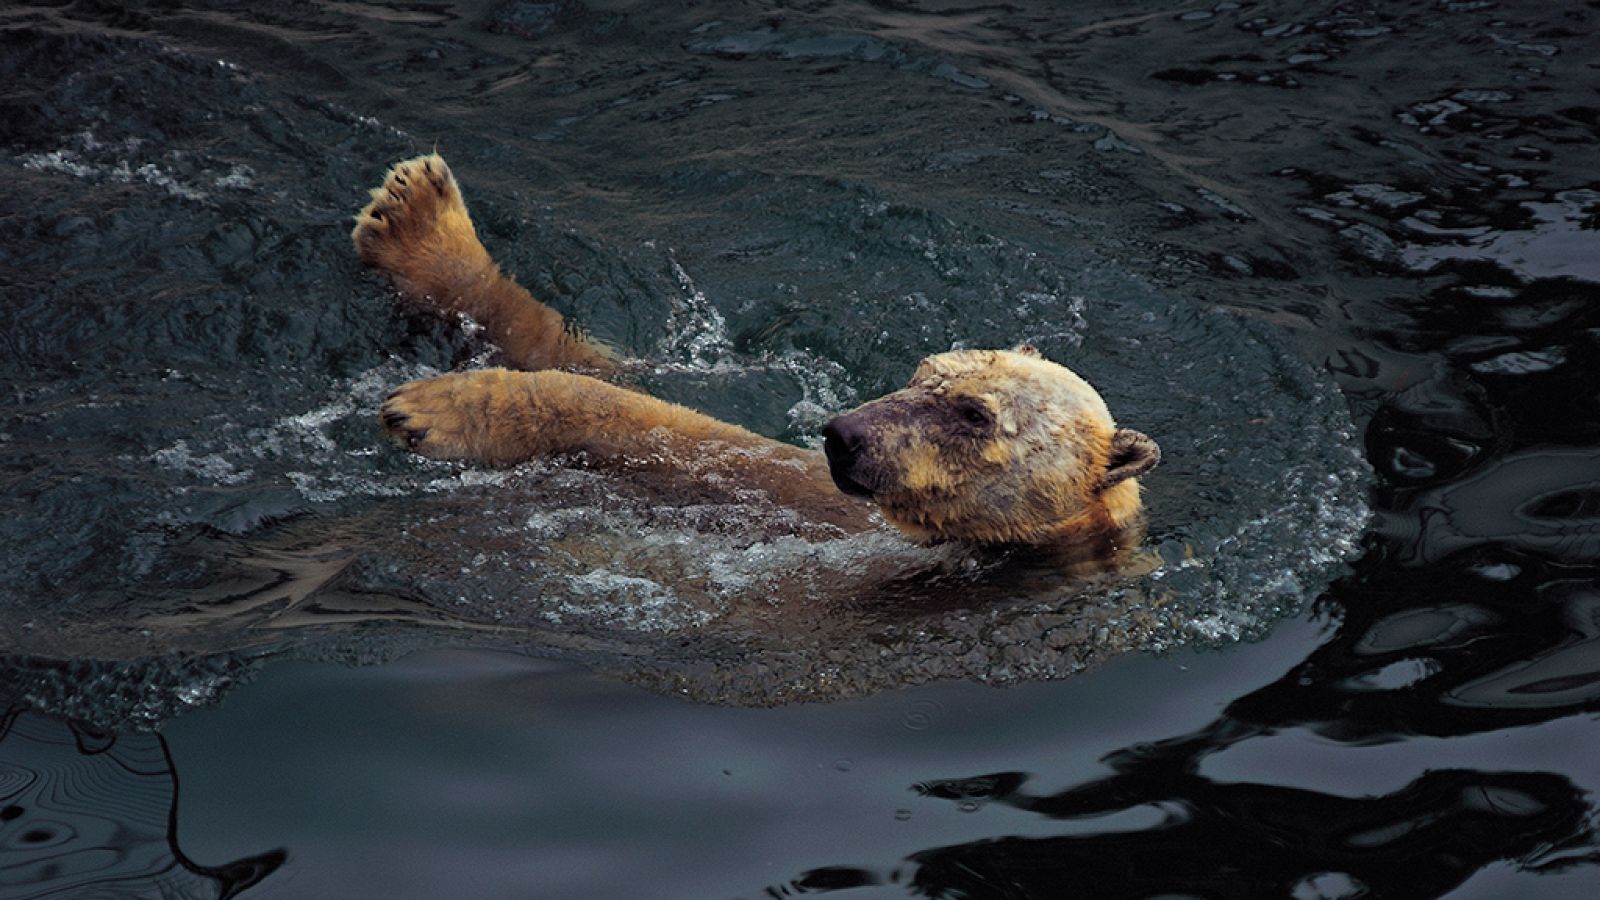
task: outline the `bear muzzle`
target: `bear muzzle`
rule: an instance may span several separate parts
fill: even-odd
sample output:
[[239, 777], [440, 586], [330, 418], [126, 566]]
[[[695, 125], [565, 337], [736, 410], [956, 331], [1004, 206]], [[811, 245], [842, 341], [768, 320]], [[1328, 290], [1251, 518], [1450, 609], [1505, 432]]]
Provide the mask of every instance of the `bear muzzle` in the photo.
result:
[[858, 497], [873, 497], [874, 491], [870, 486], [862, 482], [858, 464], [862, 450], [868, 439], [868, 428], [858, 415], [848, 413], [831, 419], [822, 431], [824, 452], [828, 462], [830, 474], [836, 486], [845, 494]]

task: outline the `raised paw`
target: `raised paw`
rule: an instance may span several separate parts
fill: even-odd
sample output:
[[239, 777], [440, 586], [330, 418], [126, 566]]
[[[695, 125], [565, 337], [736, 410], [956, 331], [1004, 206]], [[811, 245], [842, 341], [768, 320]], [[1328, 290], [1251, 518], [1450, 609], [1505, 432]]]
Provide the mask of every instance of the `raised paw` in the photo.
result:
[[401, 162], [390, 170], [382, 186], [371, 191], [371, 200], [357, 216], [352, 238], [362, 262], [398, 276], [416, 280], [421, 271], [453, 260], [478, 265], [489, 260], [477, 237], [454, 177], [441, 155], [432, 154]]

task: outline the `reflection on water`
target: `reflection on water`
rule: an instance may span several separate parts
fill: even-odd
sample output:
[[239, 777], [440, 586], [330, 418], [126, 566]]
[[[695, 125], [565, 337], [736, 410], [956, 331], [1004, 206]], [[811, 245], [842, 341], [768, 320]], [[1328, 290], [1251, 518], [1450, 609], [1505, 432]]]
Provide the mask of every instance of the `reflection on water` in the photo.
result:
[[1216, 778], [1207, 774], [1209, 758], [1254, 744], [1257, 761], [1298, 749], [1279, 737], [1303, 729], [1347, 747], [1368, 747], [1420, 737], [1446, 738], [1527, 727], [1600, 710], [1600, 656], [1595, 640], [1600, 604], [1595, 577], [1530, 557], [1461, 558], [1422, 570], [1395, 567], [1391, 556], [1376, 549], [1327, 598], [1343, 615], [1337, 629], [1305, 659], [1276, 680], [1231, 702], [1217, 720], [1191, 733], [1123, 748], [1100, 759], [1114, 774], [1044, 795], [1030, 790], [1027, 772], [999, 772], [921, 782], [915, 792], [972, 809], [995, 803], [1063, 822], [1061, 837], [994, 836], [912, 854], [901, 866], [872, 869], [846, 866], [814, 870], [770, 891], [776, 897], [887, 883], [906, 885], [920, 896], [1292, 896], [1296, 897], [1443, 896], [1495, 861], [1528, 873], [1563, 872], [1600, 862], [1600, 838], [1587, 739], [1574, 746], [1587, 787], [1557, 772], [1429, 767], [1409, 783], [1388, 793], [1355, 795]]
[[151, 733], [112, 734], [48, 719], [13, 705], [0, 721], [0, 894], [9, 898], [94, 897], [226, 898], [235, 896], [273, 873], [285, 860], [285, 851], [276, 850], [217, 866], [198, 865], [179, 849], [177, 838], [177, 777], [164, 738]]
[[1457, 557], [1449, 565], [1409, 571], [1392, 567], [1380, 553], [1360, 565], [1365, 574], [1340, 585], [1332, 596], [1342, 604], [1344, 622], [1322, 647], [1274, 684], [1236, 700], [1229, 714], [1262, 727], [1296, 724], [1335, 740], [1364, 744], [1402, 740], [1410, 735], [1453, 736], [1517, 727], [1600, 710], [1600, 655], [1596, 651], [1596, 611], [1600, 606], [1593, 576], [1529, 556]]
[[1047, 796], [1031, 796], [1021, 789], [985, 798], [1052, 818], [1094, 821], [1146, 807], [1159, 819], [1152, 827], [1096, 828], [1089, 833], [1055, 838], [1005, 838], [927, 850], [910, 858], [917, 866], [908, 880], [913, 891], [930, 896], [1051, 896], [1148, 897], [1152, 896], [1429, 897], [1442, 895], [1490, 862], [1509, 859], [1529, 868], [1592, 837], [1585, 825], [1592, 809], [1569, 779], [1550, 773], [1491, 773], [1455, 770], [1431, 771], [1392, 795], [1354, 798], [1262, 785], [1213, 783], [1192, 773], [1193, 759], [1160, 754], [1158, 758], [1113, 761], [1120, 777]]

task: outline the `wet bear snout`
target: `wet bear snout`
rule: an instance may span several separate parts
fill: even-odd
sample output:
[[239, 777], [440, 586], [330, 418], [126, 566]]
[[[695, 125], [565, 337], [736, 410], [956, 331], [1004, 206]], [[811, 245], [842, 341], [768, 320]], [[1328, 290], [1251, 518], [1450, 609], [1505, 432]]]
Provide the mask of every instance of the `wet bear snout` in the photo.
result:
[[837, 416], [823, 428], [824, 450], [830, 462], [845, 463], [853, 462], [866, 440], [866, 429], [860, 422], [849, 416]]
[[847, 414], [833, 419], [823, 429], [824, 452], [829, 464], [830, 473], [835, 483], [844, 493], [856, 496], [869, 496], [873, 492], [854, 477], [854, 469], [859, 455], [867, 440], [867, 429], [860, 419]]

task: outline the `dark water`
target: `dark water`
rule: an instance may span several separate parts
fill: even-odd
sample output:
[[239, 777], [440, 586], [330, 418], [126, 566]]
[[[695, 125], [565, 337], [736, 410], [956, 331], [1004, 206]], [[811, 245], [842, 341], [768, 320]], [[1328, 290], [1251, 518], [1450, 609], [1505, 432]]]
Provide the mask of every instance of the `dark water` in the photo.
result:
[[[1591, 4], [967, 6], [948, 4], [490, 4], [68, 5], [0, 9], [0, 267], [4, 574], [0, 576], [6, 718], [0, 737], [0, 896], [797, 896], [1593, 896], [1600, 518], [1597, 121]], [[857, 542], [755, 541], [765, 510], [662, 508], [590, 473], [552, 464], [494, 473], [406, 458], [376, 439], [371, 407], [397, 381], [493, 357], [454, 328], [401, 316], [348, 250], [347, 220], [390, 162], [436, 146], [452, 160], [489, 249], [539, 295], [651, 367], [655, 391], [802, 444], [831, 412], [895, 387], [926, 352], [1029, 341], [1099, 384], [1121, 421], [1159, 436], [1167, 458], [1149, 484], [1155, 573], [1103, 586], [995, 578], [885, 534]], [[870, 559], [903, 567], [900, 588], [868, 599], [839, 588]], [[805, 577], [808, 609], [773, 609], [765, 585]]]

